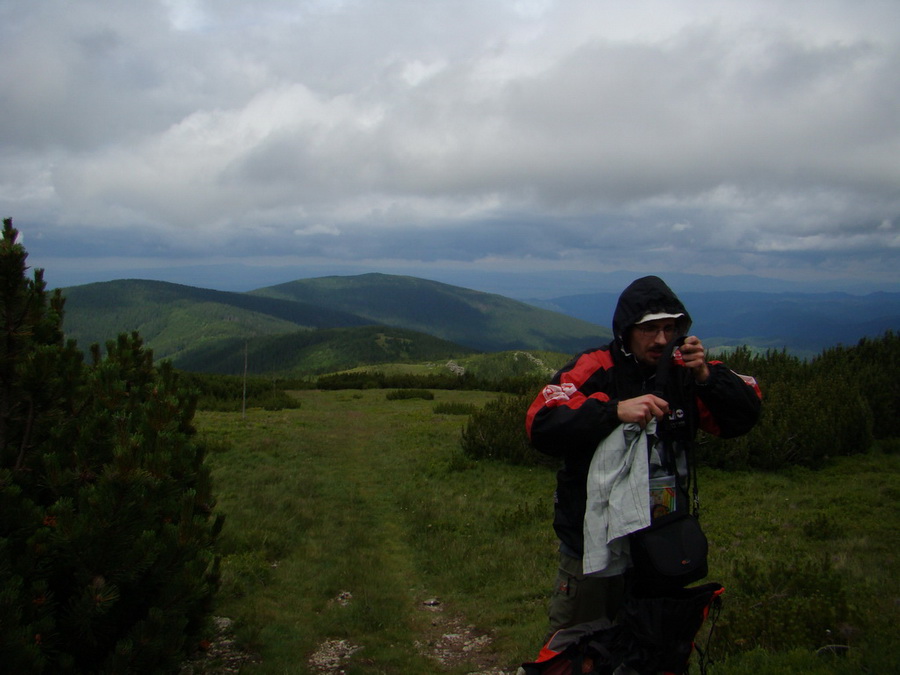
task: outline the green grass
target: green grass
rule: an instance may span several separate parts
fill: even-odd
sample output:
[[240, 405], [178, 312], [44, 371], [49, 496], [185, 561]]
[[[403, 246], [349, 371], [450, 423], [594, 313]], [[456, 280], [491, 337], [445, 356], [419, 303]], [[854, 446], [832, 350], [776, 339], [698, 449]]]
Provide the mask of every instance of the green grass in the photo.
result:
[[[308, 656], [326, 639], [345, 639], [363, 647], [344, 667], [345, 673], [467, 673], [467, 663], [444, 672], [412, 645], [431, 630], [431, 616], [421, 608], [426, 599], [439, 597], [444, 611], [492, 634], [497, 663], [508, 670], [536, 656], [546, 623], [545, 608], [555, 568], [555, 541], [551, 526], [554, 471], [471, 460], [462, 455], [457, 441], [467, 416], [435, 413], [442, 406], [483, 405], [495, 396], [489, 393], [434, 391], [435, 399], [387, 400], [383, 390], [296, 393], [302, 407], [278, 412], [198, 413], [197, 426], [213, 448], [209, 458], [221, 510], [228, 517], [221, 540], [223, 584], [216, 613], [236, 620], [240, 641], [261, 655], [261, 662], [244, 670], [249, 673], [306, 673]], [[703, 520], [711, 542], [711, 580], [725, 584], [725, 605], [713, 639], [714, 673], [889, 672], [900, 647], [895, 627], [900, 619], [900, 590], [896, 549], [900, 525], [895, 509], [900, 456], [873, 454], [843, 459], [818, 472], [796, 471], [780, 474], [700, 472]], [[815, 649], [829, 643], [851, 644], [850, 656], [832, 661], [815, 655]], [[353, 596], [346, 606], [336, 601], [343, 591]]]
[[[734, 652], [750, 648], [807, 654], [828, 644], [851, 645], [851, 664], [836, 663], [839, 672], [857, 672], [864, 667], [871, 672], [888, 672], [897, 661], [900, 645], [895, 628], [900, 617], [900, 581], [897, 549], [900, 542], [900, 521], [893, 506], [899, 493], [895, 482], [900, 474], [900, 456], [874, 453], [835, 460], [821, 470], [796, 469], [778, 474], [709, 472], [701, 473], [701, 492], [707, 508], [704, 517], [712, 551], [710, 577], [725, 582], [728, 611], [723, 617], [720, 651]], [[757, 656], [730, 657], [729, 662], [740, 663]], [[809, 666], [822, 667], [820, 661], [811, 660]], [[803, 669], [785, 672], [811, 672]]]

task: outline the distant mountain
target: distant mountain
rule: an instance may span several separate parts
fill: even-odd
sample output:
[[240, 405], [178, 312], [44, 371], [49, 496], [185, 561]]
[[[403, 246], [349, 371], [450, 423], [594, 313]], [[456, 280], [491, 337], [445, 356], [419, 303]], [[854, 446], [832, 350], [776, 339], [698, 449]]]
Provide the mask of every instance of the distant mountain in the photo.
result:
[[[900, 331], [900, 293], [877, 292], [866, 295], [853, 295], [845, 293], [783, 293], [702, 291], [679, 294], [694, 321], [692, 332], [700, 336], [709, 347], [746, 344], [761, 348], [785, 349], [800, 356], [812, 356], [836, 344], [854, 345], [861, 337], [877, 337], [889, 330]], [[619, 293], [594, 293], [560, 297], [541, 303], [543, 307], [603, 325], [610, 325]]]
[[94, 343], [104, 344], [122, 332], [139, 331], [146, 344], [152, 347], [157, 358], [171, 358], [209, 342], [215, 342], [227, 338], [245, 338], [320, 328], [360, 326], [368, 322], [354, 315], [324, 307], [251, 296], [245, 294], [210, 290], [158, 281], [122, 280], [90, 284], [62, 289], [66, 300], [64, 326], [67, 337], [75, 339], [83, 349]]
[[533, 349], [573, 353], [592, 345], [604, 343], [610, 339], [611, 331], [596, 324], [501, 296], [413, 277], [379, 274], [365, 274], [354, 276], [334, 276], [300, 280], [252, 291], [251, 296], [297, 301], [331, 308], [362, 317], [373, 323], [395, 326], [426, 333], [483, 351], [503, 351], [513, 349]]
[[241, 373], [246, 348], [251, 373], [315, 373], [367, 363], [384, 363], [389, 357], [398, 361], [444, 359], [480, 351], [531, 350], [570, 353], [609, 339], [609, 331], [581, 320], [510, 299], [410, 277], [365, 275], [305, 280], [247, 293], [223, 292], [157, 281], [125, 280], [91, 284], [62, 289], [66, 299], [64, 330], [83, 349], [94, 343], [104, 344], [123, 332], [138, 331], [157, 359], [165, 358], [187, 370]]

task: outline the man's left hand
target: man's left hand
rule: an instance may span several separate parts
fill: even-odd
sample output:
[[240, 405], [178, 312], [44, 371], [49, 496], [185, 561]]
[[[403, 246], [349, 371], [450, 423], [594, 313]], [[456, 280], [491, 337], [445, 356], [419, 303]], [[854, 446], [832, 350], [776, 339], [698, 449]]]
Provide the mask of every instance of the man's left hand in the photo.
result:
[[709, 377], [710, 372], [706, 358], [706, 352], [700, 340], [697, 336], [690, 336], [685, 339], [684, 343], [679, 349], [684, 365], [691, 370], [695, 379], [698, 383], [704, 383]]

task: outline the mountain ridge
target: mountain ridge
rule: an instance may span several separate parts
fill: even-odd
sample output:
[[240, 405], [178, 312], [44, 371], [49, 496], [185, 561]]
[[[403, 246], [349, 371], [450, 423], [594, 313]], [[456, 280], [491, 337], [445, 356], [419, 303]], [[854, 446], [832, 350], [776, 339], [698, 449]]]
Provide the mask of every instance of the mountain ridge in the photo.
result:
[[[417, 278], [375, 274], [351, 278], [330, 277], [299, 281], [244, 293], [211, 290], [159, 281], [119, 280], [61, 289], [66, 299], [65, 333], [83, 347], [113, 339], [120, 333], [138, 331], [157, 358], [171, 359], [178, 368], [203, 363], [208, 370], [217, 358], [233, 364], [235, 351], [243, 351], [248, 343], [267, 342], [272, 350], [272, 337], [327, 330], [353, 329], [368, 326], [384, 326], [386, 331], [370, 333], [366, 339], [379, 342], [381, 351], [372, 352], [360, 345], [358, 333], [352, 350], [380, 359], [391, 350], [385, 346], [417, 342], [430, 345], [442, 359], [451, 342], [454, 354], [513, 349], [528, 349], [569, 353], [610, 338], [607, 330], [588, 322], [504, 297]], [[283, 360], [293, 372], [303, 369], [288, 353]], [[284, 344], [300, 344], [310, 335], [285, 339]], [[399, 353], [418, 353], [424, 358], [428, 355], [413, 347]], [[349, 336], [331, 335], [338, 343]]]
[[[155, 354], [185, 368], [218, 369], [217, 363], [229, 363], [233, 373], [244, 353], [257, 354], [259, 363], [250, 369], [263, 373], [261, 362], [296, 373], [349, 362], [336, 352], [343, 348], [380, 363], [392, 356], [409, 359], [413, 353], [426, 359], [477, 352], [532, 350], [572, 354], [611, 340], [610, 324], [618, 293], [598, 293], [564, 296], [533, 304], [498, 295], [415, 277], [371, 273], [361, 275], [316, 277], [243, 292], [221, 291], [159, 281], [130, 279], [94, 283], [62, 289], [66, 302], [65, 332], [83, 348], [95, 342], [102, 344], [123, 332], [138, 331]], [[838, 343], [848, 344], [900, 327], [900, 293], [882, 292], [859, 296], [836, 292], [817, 294], [726, 291], [681, 292], [681, 296], [694, 320], [693, 330], [711, 350], [745, 344], [756, 349], [786, 349], [806, 359]], [[330, 348], [314, 332], [329, 331]]]
[[377, 273], [369, 273], [360, 275], [319, 277], [299, 280], [251, 291], [249, 295], [302, 301], [313, 304], [324, 304], [372, 321], [423, 332], [484, 351], [530, 348], [572, 352], [598, 340], [607, 341], [611, 336], [609, 329], [570, 315], [553, 312], [503, 296], [415, 277]]

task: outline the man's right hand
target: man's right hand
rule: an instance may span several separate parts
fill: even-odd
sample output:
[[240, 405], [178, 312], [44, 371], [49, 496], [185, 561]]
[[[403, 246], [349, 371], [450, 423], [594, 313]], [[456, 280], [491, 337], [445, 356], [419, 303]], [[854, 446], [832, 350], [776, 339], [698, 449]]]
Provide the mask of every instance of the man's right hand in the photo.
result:
[[663, 399], [651, 394], [647, 394], [635, 398], [619, 401], [617, 408], [618, 419], [624, 423], [638, 423], [643, 429], [654, 416], [659, 419], [669, 412], [669, 404]]

